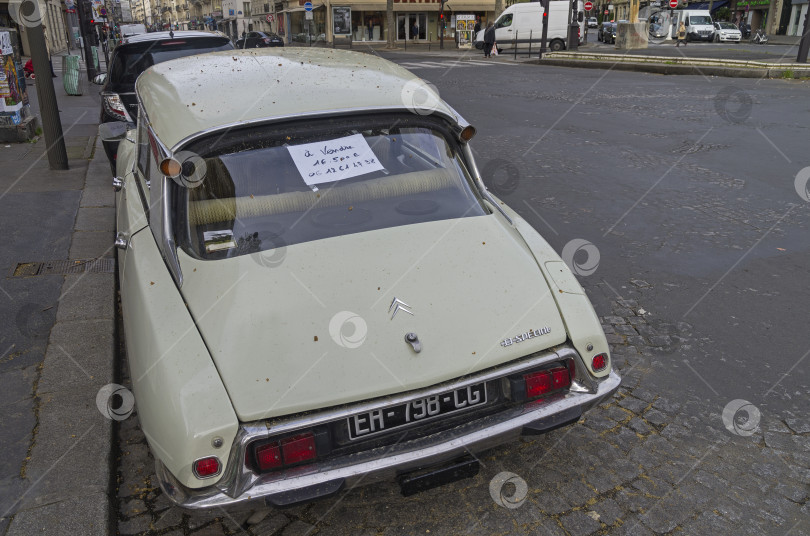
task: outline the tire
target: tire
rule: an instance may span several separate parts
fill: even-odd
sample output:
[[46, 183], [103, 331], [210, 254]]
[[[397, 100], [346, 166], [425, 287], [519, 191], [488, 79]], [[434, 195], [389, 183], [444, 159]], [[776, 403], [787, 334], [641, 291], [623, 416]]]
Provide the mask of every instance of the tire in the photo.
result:
[[553, 52], [556, 52], [564, 50], [565, 46], [563, 42], [558, 39], [554, 39], [549, 46], [549, 50]]
[[478, 50], [483, 50], [483, 42], [475, 42], [475, 48]]

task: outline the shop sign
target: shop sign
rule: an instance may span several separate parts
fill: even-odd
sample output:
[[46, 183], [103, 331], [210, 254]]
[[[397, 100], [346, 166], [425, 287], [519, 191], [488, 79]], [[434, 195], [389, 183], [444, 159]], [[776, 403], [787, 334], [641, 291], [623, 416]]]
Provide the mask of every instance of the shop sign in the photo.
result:
[[745, 6], [747, 7], [770, 6], [770, 0], [737, 0], [737, 8]]
[[336, 35], [351, 35], [351, 8], [346, 6], [342, 7], [336, 6], [332, 7], [333, 27], [333, 33]]
[[235, 12], [235, 10], [233, 9], [229, 9], [229, 16], [234, 16]]

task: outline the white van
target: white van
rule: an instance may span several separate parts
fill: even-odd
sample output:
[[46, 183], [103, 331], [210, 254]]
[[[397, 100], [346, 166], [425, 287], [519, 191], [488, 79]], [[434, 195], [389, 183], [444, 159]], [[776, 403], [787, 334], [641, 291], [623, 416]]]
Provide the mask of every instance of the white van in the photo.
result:
[[127, 37], [135, 35], [143, 34], [148, 33], [144, 24], [122, 24], [120, 27], [120, 32], [122, 37]]
[[[519, 48], [528, 48], [530, 39], [533, 47], [539, 50], [542, 34], [542, 28], [543, 8], [541, 2], [528, 2], [510, 5], [495, 21], [495, 39], [499, 49], [508, 49], [516, 45]], [[550, 5], [547, 38], [547, 47], [552, 51], [557, 51], [565, 49], [567, 40], [567, 28], [569, 4], [568, 0], [551, 0]], [[485, 29], [481, 29], [475, 37], [475, 45], [477, 49], [482, 49]], [[585, 22], [579, 22], [581, 42], [585, 32]], [[577, 0], [579, 12], [583, 12], [583, 1]]]
[[680, 23], [683, 22], [686, 28], [686, 37], [688, 41], [695, 41], [702, 40], [709, 41], [713, 40], [715, 28], [709, 10], [674, 10], [673, 38], [677, 39], [677, 33]]

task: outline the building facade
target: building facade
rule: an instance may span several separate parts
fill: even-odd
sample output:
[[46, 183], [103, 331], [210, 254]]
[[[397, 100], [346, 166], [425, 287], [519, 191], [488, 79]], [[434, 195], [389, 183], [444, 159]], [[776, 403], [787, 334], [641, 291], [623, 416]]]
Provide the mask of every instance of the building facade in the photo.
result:
[[[43, 25], [45, 29], [46, 42], [50, 53], [54, 54], [66, 51], [71, 40], [70, 32], [71, 28], [67, 21], [65, 4], [60, 0], [38, 0], [39, 7]], [[18, 30], [20, 43], [23, 56], [30, 56], [27, 28], [25, 24], [18, 24], [14, 17], [15, 9], [20, 3], [6, 0], [0, 0], [0, 26], [10, 27]]]
[[331, 0], [313, 0], [309, 17], [303, 0], [288, 0], [278, 1], [254, 0], [252, 7], [252, 30], [276, 33], [288, 42], [315, 43], [322, 41], [331, 42], [334, 37], [351, 37], [353, 41], [387, 41], [389, 31], [393, 32], [395, 42], [436, 42], [443, 31], [445, 39], [454, 40], [456, 36], [456, 15], [460, 14], [478, 16], [483, 28], [488, 20], [495, 19], [495, 0], [448, 0], [444, 6], [444, 24], [440, 24], [439, 14], [441, 5], [440, 0], [394, 0], [394, 29], [388, 29], [386, 0], [335, 1]]

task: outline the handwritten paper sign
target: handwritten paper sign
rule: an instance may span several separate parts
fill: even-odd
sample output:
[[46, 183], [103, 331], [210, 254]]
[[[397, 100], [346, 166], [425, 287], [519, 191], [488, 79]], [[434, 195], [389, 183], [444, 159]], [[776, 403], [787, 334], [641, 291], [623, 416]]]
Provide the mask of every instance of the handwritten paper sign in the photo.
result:
[[384, 169], [365, 139], [360, 133], [355, 135], [319, 142], [287, 147], [294, 162], [305, 183], [310, 186], [342, 180]]

